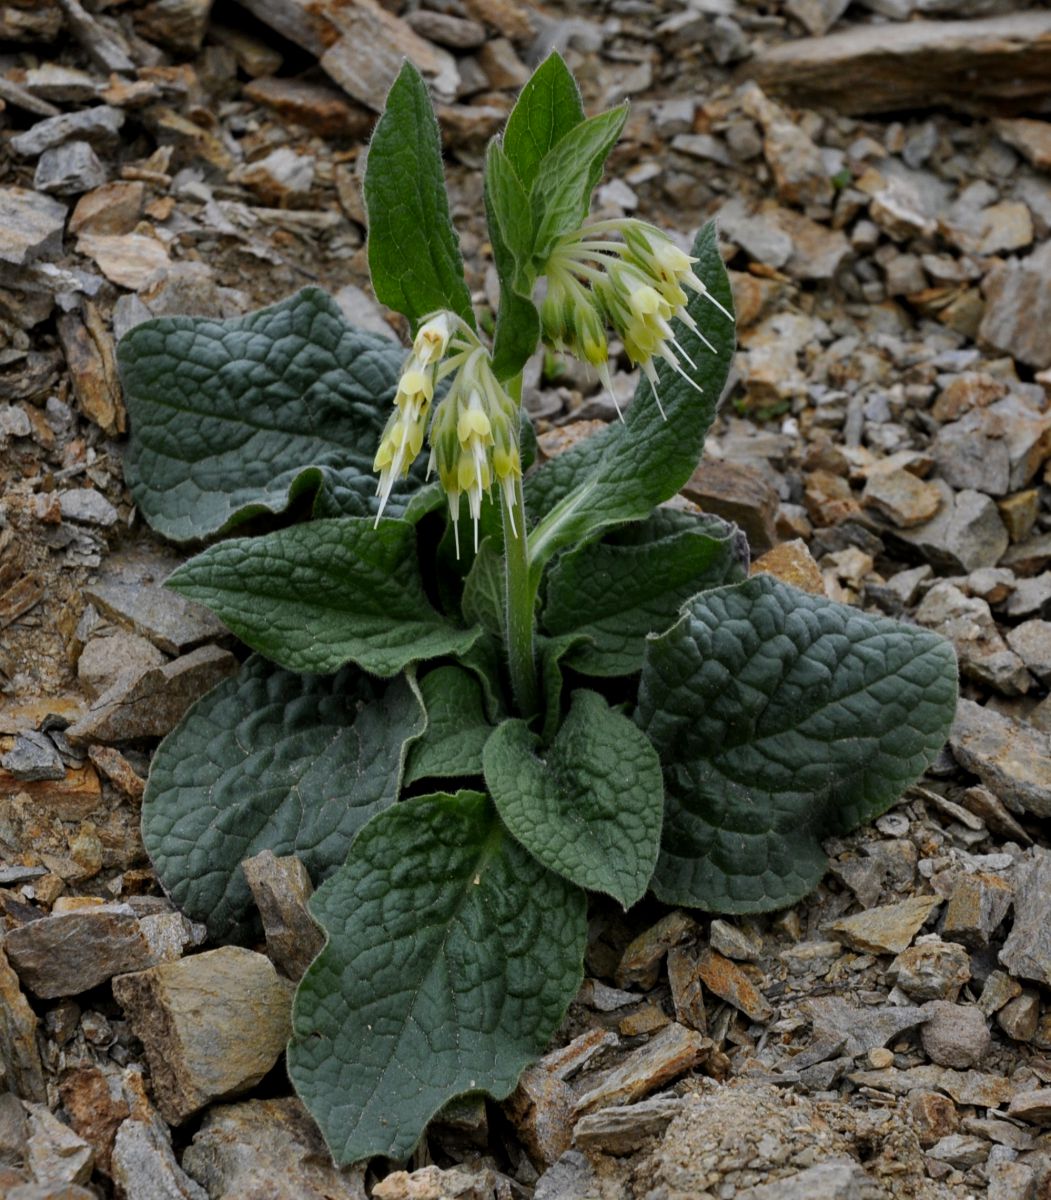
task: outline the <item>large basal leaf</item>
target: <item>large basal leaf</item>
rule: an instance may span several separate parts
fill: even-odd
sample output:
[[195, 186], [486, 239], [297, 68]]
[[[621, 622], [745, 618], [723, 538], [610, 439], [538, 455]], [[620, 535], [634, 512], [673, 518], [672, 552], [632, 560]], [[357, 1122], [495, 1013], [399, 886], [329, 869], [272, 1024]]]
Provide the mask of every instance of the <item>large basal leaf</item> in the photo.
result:
[[538, 632], [535, 637], [536, 654], [539, 677], [542, 711], [541, 739], [544, 744], [551, 743], [562, 723], [564, 669], [571, 654], [582, 647], [587, 640], [584, 635], [574, 633], [552, 637]]
[[[169, 317], [148, 321], [132, 329], [119, 343], [118, 358], [131, 424], [131, 439], [124, 472], [135, 502], [154, 529], [176, 542], [202, 539], [262, 512], [282, 512], [300, 492], [318, 492], [317, 502], [328, 514], [365, 515], [376, 511], [373, 457], [389, 412], [405, 351], [390, 340], [349, 326], [334, 301], [318, 288], [308, 288], [274, 305], [235, 319]], [[396, 490], [387, 514], [399, 516], [423, 477], [421, 469]]]
[[488, 798], [476, 791], [408, 800], [379, 815], [359, 834], [346, 864], [315, 895], [310, 909], [329, 934], [329, 943], [304, 976], [295, 1000], [287, 1068], [297, 1091], [320, 1127], [337, 1164], [348, 1164], [377, 1154], [403, 1160], [412, 1151], [427, 1122], [454, 1096], [484, 1092], [500, 1100], [512, 1091], [524, 1066], [543, 1050], [579, 986], [587, 934], [584, 893], [541, 866], [505, 833]]
[[612, 709], [598, 693], [580, 689], [574, 693], [568, 714], [551, 745], [541, 752], [538, 738], [520, 718], [503, 722], [491, 735], [484, 749], [485, 780], [502, 820], [517, 840], [544, 865], [583, 888], [610, 894], [626, 908], [640, 899], [647, 889], [657, 858], [663, 812], [663, 791], [660, 761], [648, 738], [626, 717]]
[[[643, 378], [623, 423], [617, 422], [545, 464], [526, 481], [526, 501], [531, 513], [540, 519], [530, 536], [530, 556], [535, 577], [555, 552], [590, 537], [605, 526], [642, 519], [682, 487], [696, 468], [726, 380], [734, 349], [734, 325], [701, 296], [694, 295], [687, 308], [718, 353], [712, 354], [681, 322], [674, 325], [676, 336], [698, 366], [693, 378], [704, 388], [701, 395], [663, 362], [657, 366], [662, 401], [668, 420], [663, 419]], [[717, 244], [714, 224], [709, 223], [699, 232], [692, 251], [698, 260], [694, 269], [718, 301], [732, 313], [732, 294]]]
[[632, 674], [641, 669], [646, 638], [650, 633], [664, 631], [677, 617], [681, 604], [699, 592], [742, 580], [747, 576], [748, 546], [739, 530], [714, 517], [659, 508], [645, 521], [615, 530], [600, 541], [588, 543], [561, 556], [548, 576], [543, 622], [551, 634], [579, 633], [587, 636], [567, 658], [567, 665], [583, 673], [601, 677]]
[[543, 158], [569, 131], [584, 121], [584, 112], [577, 84], [560, 56], [553, 51], [537, 69], [522, 90], [508, 119], [502, 139], [503, 148], [511, 165], [527, 191], [531, 188]]
[[265, 849], [300, 857], [317, 884], [344, 862], [354, 836], [372, 816], [396, 801], [408, 745], [423, 732], [425, 720], [420, 700], [404, 677], [383, 685], [351, 667], [324, 677], [296, 675], [254, 655], [237, 676], [225, 681], [195, 704], [160, 746], [153, 760], [143, 803], [143, 840], [166, 892], [191, 918], [206, 923], [214, 940], [245, 940], [256, 931], [255, 909], [239, 863]]
[[463, 778], [482, 775], [482, 751], [493, 727], [486, 714], [482, 685], [474, 674], [457, 665], [446, 665], [433, 669], [418, 682], [427, 718], [427, 732], [412, 746], [405, 774], [406, 786], [428, 778]]
[[368, 216], [368, 259], [373, 287], [380, 302], [407, 316], [413, 324], [438, 309], [452, 310], [473, 327], [474, 317], [457, 238], [450, 217], [443, 171], [439, 130], [425, 83], [416, 67], [406, 60], [388, 95], [384, 112], [376, 126], [368, 152], [363, 192]]
[[478, 628], [460, 629], [444, 619], [430, 604], [424, 592], [417, 559], [415, 527], [403, 520], [381, 520], [377, 526], [367, 517], [315, 521], [254, 538], [232, 539], [210, 547], [173, 572], [166, 583], [175, 590], [210, 607], [241, 640], [279, 664], [297, 672], [328, 673], [351, 661], [373, 674], [390, 677], [414, 662], [464, 651], [480, 636]]
[[483, 540], [465, 581], [462, 600], [462, 609], [465, 620], [481, 626], [491, 634], [502, 637], [505, 623], [505, 568], [502, 553], [502, 539], [493, 534]]
[[636, 720], [655, 745], [663, 763], [667, 797], [662, 850], [652, 889], [664, 901], [716, 911], [753, 913], [793, 903], [818, 883], [827, 865], [819, 843], [883, 812], [930, 764], [944, 742], [953, 719], [957, 690], [956, 662], [951, 644], [930, 632], [884, 619], [804, 593], [763, 574], [746, 582], [703, 594], [688, 602], [679, 623], [647, 644]]

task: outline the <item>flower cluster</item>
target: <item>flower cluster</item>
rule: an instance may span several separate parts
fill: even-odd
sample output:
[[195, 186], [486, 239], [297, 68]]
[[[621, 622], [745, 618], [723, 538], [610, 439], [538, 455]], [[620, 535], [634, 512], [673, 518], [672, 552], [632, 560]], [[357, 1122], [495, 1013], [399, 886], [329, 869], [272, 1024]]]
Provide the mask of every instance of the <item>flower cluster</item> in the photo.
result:
[[568, 352], [596, 368], [620, 412], [609, 375], [606, 327], [612, 328], [622, 341], [630, 360], [644, 372], [663, 415], [654, 360], [663, 359], [695, 389], [702, 390], [683, 364], [697, 367], [675, 336], [670, 323], [673, 318], [682, 321], [704, 344], [713, 349], [686, 308], [689, 289], [704, 296], [731, 321], [731, 315], [707, 290], [691, 268], [696, 260], [681, 250], [658, 229], [630, 218], [593, 223], [563, 238], [555, 245], [547, 264], [547, 294], [540, 310], [544, 339], [555, 348]]
[[488, 352], [464, 321], [446, 311], [429, 318], [419, 329], [397, 385], [395, 410], [388, 421], [373, 464], [378, 473], [379, 521], [395, 481], [405, 476], [422, 449], [428, 417], [437, 385], [452, 374], [451, 386], [436, 407], [429, 434], [431, 450], [428, 474], [436, 470], [449, 504], [459, 557], [458, 520], [462, 496], [466, 496], [477, 548], [482, 499], [490, 494], [494, 481], [501, 488], [514, 529], [515, 490], [521, 475], [518, 407], [495, 377]]

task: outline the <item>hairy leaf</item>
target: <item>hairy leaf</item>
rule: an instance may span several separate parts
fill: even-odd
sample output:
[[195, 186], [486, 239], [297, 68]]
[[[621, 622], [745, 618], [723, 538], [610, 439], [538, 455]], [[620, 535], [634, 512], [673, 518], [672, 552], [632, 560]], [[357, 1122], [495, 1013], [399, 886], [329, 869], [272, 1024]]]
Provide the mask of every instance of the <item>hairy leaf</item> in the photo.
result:
[[541, 866], [505, 833], [488, 798], [476, 791], [411, 799], [380, 814], [358, 835], [347, 863], [315, 895], [310, 909], [329, 934], [329, 943], [305, 974], [295, 1000], [287, 1068], [297, 1091], [320, 1127], [336, 1162], [343, 1165], [379, 1154], [402, 1160], [412, 1151], [427, 1122], [451, 1097], [483, 1091], [500, 1100], [512, 1091], [524, 1066], [544, 1048], [580, 984], [587, 933], [584, 893]]
[[951, 644], [930, 632], [877, 617], [802, 592], [763, 574], [743, 583], [704, 593], [687, 603], [679, 623], [647, 644], [636, 720], [655, 745], [663, 763], [667, 797], [662, 850], [652, 888], [666, 902], [729, 912], [765, 911], [793, 903], [817, 884], [827, 866], [819, 842], [881, 814], [933, 760], [947, 736], [957, 701], [956, 663]]
[[405, 774], [406, 786], [427, 778], [463, 778], [482, 774], [482, 750], [493, 728], [485, 713], [482, 685], [474, 674], [457, 665], [436, 667], [418, 682], [427, 718], [427, 728], [423, 737], [412, 746]]
[[[662, 362], [658, 367], [660, 394], [668, 420], [663, 419], [643, 378], [623, 423], [617, 422], [543, 465], [527, 482], [526, 497], [531, 512], [541, 519], [531, 534], [530, 557], [536, 577], [555, 552], [595, 535], [602, 527], [646, 518], [654, 507], [677, 492], [695, 470], [730, 367], [734, 346], [734, 325], [701, 296], [692, 297], [688, 310], [718, 351], [713, 355], [680, 323], [674, 325], [676, 336], [696, 363], [695, 381], [703, 387], [702, 395]], [[694, 269], [717, 300], [732, 313], [730, 284], [718, 250], [714, 225], [709, 223], [698, 235], [692, 253], [699, 259]]]
[[640, 899], [647, 889], [657, 858], [663, 810], [663, 792], [660, 762], [647, 737], [626, 717], [612, 709], [598, 693], [580, 689], [573, 694], [569, 712], [552, 744], [541, 754], [538, 739], [523, 720], [506, 720], [491, 734], [484, 751], [485, 779], [500, 816], [513, 835], [545, 866], [584, 888], [610, 894], [626, 908]]
[[584, 112], [577, 84], [560, 56], [553, 51], [537, 69], [523, 89], [508, 119], [503, 136], [503, 148], [514, 170], [525, 188], [529, 189], [535, 180], [540, 164], [548, 152], [572, 129], [584, 121]]
[[208, 606], [246, 644], [293, 671], [327, 673], [351, 661], [377, 676], [393, 676], [414, 662], [466, 650], [480, 634], [478, 628], [466, 630], [450, 624], [430, 604], [424, 592], [417, 559], [415, 528], [406, 521], [382, 519], [376, 527], [368, 517], [320, 520], [254, 538], [233, 539], [210, 547], [176, 570], [167, 581], [169, 587]]
[[748, 547], [740, 531], [717, 518], [659, 509], [645, 521], [617, 529], [602, 540], [586, 544], [563, 555], [549, 573], [543, 623], [552, 634], [578, 633], [588, 635], [566, 661], [581, 673], [600, 676], [630, 675], [641, 669], [646, 636], [666, 629], [676, 618], [682, 604], [696, 593], [746, 578]]
[[480, 625], [489, 633], [499, 636], [503, 636], [505, 597], [504, 562], [500, 546], [501, 542], [491, 534], [484, 539], [465, 582], [462, 603], [464, 616], [467, 621]]
[[[316, 493], [316, 505], [331, 515], [366, 515], [376, 511], [373, 459], [393, 398], [405, 350], [386, 338], [349, 327], [335, 302], [318, 288], [308, 288], [274, 305], [239, 318], [164, 317], [135, 326], [120, 342], [117, 355], [133, 432], [124, 471], [135, 502], [154, 529], [176, 542], [202, 539], [263, 512], [282, 512], [300, 492]], [[399, 516], [422, 479], [422, 467], [395, 491], [387, 513]]]
[[425, 720], [420, 700], [404, 677], [382, 685], [350, 667], [335, 675], [306, 677], [292, 673], [253, 655], [235, 678], [225, 681], [196, 703], [159, 747], [153, 760], [143, 803], [142, 838], [167, 893], [191, 918], [206, 923], [213, 939], [243, 941], [258, 933], [253, 903], [240, 863], [265, 849], [299, 856], [317, 884], [343, 863], [354, 837], [371, 817], [397, 800], [407, 748], [423, 731]]
[[543, 719], [541, 734], [544, 744], [548, 744], [555, 736], [562, 722], [563, 692], [563, 666], [572, 653], [585, 645], [587, 641], [586, 635], [575, 633], [552, 637], [537, 632], [535, 640], [543, 710]]
[[388, 95], [383, 115], [377, 123], [368, 152], [364, 184], [364, 196], [368, 220], [367, 252], [372, 283], [378, 300], [408, 317], [415, 328], [420, 319], [439, 309], [450, 309], [474, 327], [474, 317], [456, 233], [451, 222], [444, 181], [439, 129], [425, 84], [416, 66], [406, 60]]

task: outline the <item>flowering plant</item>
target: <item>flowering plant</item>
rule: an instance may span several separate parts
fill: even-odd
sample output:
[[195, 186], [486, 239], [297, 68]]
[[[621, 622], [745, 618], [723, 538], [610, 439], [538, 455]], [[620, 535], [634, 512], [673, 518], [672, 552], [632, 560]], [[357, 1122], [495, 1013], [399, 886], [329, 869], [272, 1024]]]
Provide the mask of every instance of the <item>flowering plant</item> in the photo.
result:
[[[938, 753], [955, 708], [955, 658], [944, 640], [748, 573], [747, 545], [733, 526], [668, 502], [693, 472], [725, 382], [734, 345], [732, 296], [711, 225], [700, 230], [688, 254], [668, 235], [638, 220], [588, 222], [591, 196], [626, 117], [622, 107], [586, 119], [570, 72], [552, 55], [531, 78], [484, 163], [486, 215], [501, 294], [491, 345], [480, 334], [446, 201], [437, 124], [421, 76], [407, 64], [394, 84], [370, 147], [365, 178], [370, 270], [377, 297], [409, 320], [412, 351], [351, 327], [317, 288], [236, 320], [168, 318], [143, 323], [121, 341], [120, 362], [134, 428], [126, 475], [141, 510], [159, 531], [181, 542], [214, 536], [256, 519], [255, 535], [220, 539], [177, 569], [169, 586], [211, 607], [254, 652], [238, 674], [200, 700], [156, 752], [144, 801], [143, 836], [164, 888], [219, 941], [252, 938], [258, 929], [240, 862], [264, 849], [300, 856], [318, 887], [310, 906], [328, 941], [298, 985], [288, 1072], [339, 1162], [409, 1155], [428, 1121], [453, 1097], [482, 1092], [502, 1099], [552, 1035], [582, 979], [588, 893], [603, 893], [627, 909], [649, 891], [666, 903], [739, 914], [789, 905], [817, 883], [826, 866], [819, 842], [885, 810]], [[582, 358], [611, 389], [610, 364], [622, 352], [643, 378], [622, 419], [540, 466], [521, 398], [523, 365], [542, 346]]]

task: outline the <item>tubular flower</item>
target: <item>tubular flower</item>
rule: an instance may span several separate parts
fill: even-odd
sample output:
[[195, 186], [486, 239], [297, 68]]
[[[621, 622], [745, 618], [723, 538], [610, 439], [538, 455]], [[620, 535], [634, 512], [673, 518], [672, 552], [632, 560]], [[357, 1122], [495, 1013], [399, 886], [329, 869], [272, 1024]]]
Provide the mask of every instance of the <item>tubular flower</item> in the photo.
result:
[[594, 223], [563, 238], [555, 245], [547, 265], [548, 292], [540, 311], [544, 339], [555, 348], [570, 353], [596, 367], [620, 414], [620, 409], [611, 385], [605, 325], [612, 327], [622, 341], [630, 360], [645, 373], [663, 416], [654, 359], [663, 359], [696, 390], [702, 390], [684, 366], [697, 367], [675, 336], [670, 321], [679, 319], [710, 349], [714, 350], [687, 310], [688, 290], [703, 295], [729, 320], [732, 315], [711, 295], [691, 268], [696, 260], [681, 250], [658, 229], [631, 218]]

